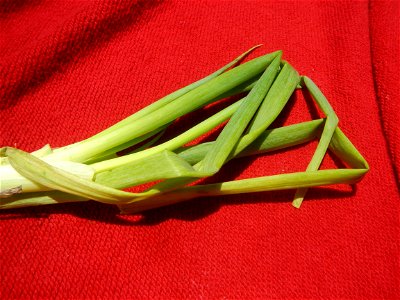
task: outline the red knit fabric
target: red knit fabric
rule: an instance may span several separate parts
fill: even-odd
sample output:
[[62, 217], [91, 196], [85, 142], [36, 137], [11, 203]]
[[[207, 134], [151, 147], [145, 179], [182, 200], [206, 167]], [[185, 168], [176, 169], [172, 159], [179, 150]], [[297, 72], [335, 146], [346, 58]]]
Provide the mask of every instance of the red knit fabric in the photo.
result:
[[399, 115], [400, 107], [400, 78], [399, 74], [400, 58], [399, 46], [400, 44], [399, 25], [399, 3], [395, 1], [381, 2], [383, 1], [373, 1], [370, 5], [370, 25], [372, 61], [375, 86], [381, 120], [391, 158], [398, 184], [399, 184], [400, 164], [400, 133], [399, 129], [400, 125]]
[[[253, 45], [265, 43], [257, 55], [279, 49], [284, 50], [284, 56], [299, 72], [312, 78], [326, 95], [340, 119], [339, 125], [369, 162], [371, 170], [356, 187], [340, 186], [310, 189], [301, 210], [296, 210], [290, 205], [293, 195], [292, 191], [197, 199], [177, 205], [147, 212], [139, 216], [120, 216], [114, 207], [91, 202], [32, 208], [0, 212], [0, 298], [95, 299], [147, 299], [344, 298], [399, 298], [399, 197], [396, 185], [399, 169], [399, 59], [399, 6], [397, 1], [226, 1], [100, 1], [0, 0], [0, 146], [9, 145], [32, 151], [48, 143], [55, 147], [65, 145], [92, 135], [159, 98], [214, 71]], [[306, 146], [253, 159], [241, 159], [227, 165], [215, 180], [225, 180], [304, 170], [311, 158], [315, 143]], [[299, 122], [310, 118], [309, 108], [300, 95], [292, 98], [280, 124]], [[334, 167], [333, 161], [327, 157], [322, 168]]]

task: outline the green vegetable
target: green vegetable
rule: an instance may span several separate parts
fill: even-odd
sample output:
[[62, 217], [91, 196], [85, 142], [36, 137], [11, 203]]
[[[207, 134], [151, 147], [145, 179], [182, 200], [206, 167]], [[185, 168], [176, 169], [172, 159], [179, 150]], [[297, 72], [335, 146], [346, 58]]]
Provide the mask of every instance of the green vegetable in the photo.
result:
[[[282, 52], [278, 51], [259, 57], [237, 66], [239, 62], [257, 47], [255, 46], [216, 72], [157, 101], [118, 123], [83, 141], [54, 150], [47, 145], [31, 154], [11, 147], [0, 148], [1, 163], [0, 168], [1, 183], [0, 204], [1, 209], [40, 205], [93, 200], [118, 206], [123, 213], [134, 213], [202, 196], [211, 196], [297, 188], [293, 205], [299, 207], [309, 187], [342, 183], [353, 183], [359, 181], [369, 169], [366, 161], [337, 126], [338, 119], [332, 107], [317, 86], [307, 76], [300, 77], [297, 71], [289, 64], [281, 60]], [[204, 185], [187, 185], [199, 179], [215, 175], [224, 164], [243, 156], [256, 155], [309, 142], [319, 138], [318, 146], [305, 172], [301, 172], [254, 178]], [[326, 118], [273, 129], [267, 129], [283, 110], [296, 88], [307, 88]], [[244, 92], [248, 94], [184, 132], [162, 143], [158, 141], [170, 124], [180, 117], [221, 99]], [[317, 170], [328, 149], [345, 162], [352, 169]], [[227, 122], [215, 141], [189, 147], [185, 145], [220, 125]], [[125, 188], [158, 181], [146, 191], [135, 193], [123, 191]], [[122, 156], [118, 155], [120, 150], [131, 149]]]
[[[338, 123], [338, 119], [333, 109], [330, 105], [328, 101], [322, 93], [314, 83], [307, 77], [303, 77], [304, 84], [314, 98], [323, 113], [325, 113], [327, 118], [325, 124], [321, 137], [320, 141], [310, 163], [307, 168], [307, 171], [317, 171], [325, 155], [333, 135]], [[302, 188], [297, 190], [292, 204], [294, 207], [299, 208], [302, 202], [307, 191], [307, 188]]]

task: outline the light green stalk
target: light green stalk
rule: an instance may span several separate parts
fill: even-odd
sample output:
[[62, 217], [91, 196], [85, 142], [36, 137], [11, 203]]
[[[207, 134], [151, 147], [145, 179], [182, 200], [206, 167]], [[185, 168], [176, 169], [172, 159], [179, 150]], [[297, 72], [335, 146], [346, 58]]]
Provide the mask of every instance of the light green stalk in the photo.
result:
[[[302, 80], [305, 86], [308, 90], [322, 111], [326, 116], [326, 120], [324, 128], [318, 145], [310, 163], [309, 164], [306, 170], [309, 171], [317, 171], [325, 155], [329, 145], [338, 123], [338, 119], [333, 109], [323, 94], [313, 81], [307, 77], [303, 76]], [[299, 208], [302, 202], [307, 191], [307, 188], [302, 188], [297, 190], [292, 203], [293, 207]]]
[[257, 58], [236, 67], [202, 84], [170, 102], [161, 106], [156, 109], [151, 109], [151, 113], [145, 114], [134, 122], [129, 122], [123, 126], [118, 126], [95, 137], [81, 142], [77, 146], [72, 146], [56, 153], [50, 154], [51, 159], [58, 160], [66, 160], [80, 162], [84, 161], [103, 152], [153, 131], [166, 124], [171, 122], [179, 117], [204, 106], [208, 104], [217, 97], [250, 80], [262, 72], [280, 52], [275, 52]]
[[281, 52], [272, 62], [245, 99], [245, 100], [234, 114], [217, 138], [211, 149], [206, 155], [202, 161], [199, 170], [207, 173], [214, 174], [221, 168], [234, 148], [237, 144], [246, 128], [265, 98], [277, 75], [279, 70], [281, 56]]
[[180, 147], [206, 133], [225, 121], [236, 111], [243, 101], [244, 100], [240, 100], [217, 113], [188, 130], [172, 139], [161, 144], [148, 149], [112, 159], [96, 163], [91, 165], [94, 169], [96, 173], [102, 173], [117, 167], [124, 166], [125, 164], [143, 160], [150, 156], [163, 151], [168, 150], [172, 151]]
[[[52, 150], [48, 146], [36, 151], [33, 155], [40, 155], [51, 161], [72, 161], [90, 163], [96, 162], [115, 157], [117, 152], [140, 142], [152, 136], [156, 135], [166, 127], [171, 122], [166, 122], [158, 117], [156, 122], [152, 122], [154, 126], [151, 128], [143, 126], [143, 122], [139, 121], [142, 117], [147, 117], [147, 122], [151, 123], [154, 113], [161, 113], [157, 110], [165, 109], [175, 101], [182, 102], [181, 96], [184, 96], [191, 91], [204, 92], [204, 86], [213, 89], [214, 84], [212, 83], [217, 77], [242, 60], [245, 56], [259, 46], [255, 46], [224, 67], [203, 79], [167, 96], [96, 135], [86, 140], [64, 147]], [[232, 83], [221, 89], [223, 91], [218, 95], [225, 96], [235, 94], [245, 89], [248, 89], [257, 76], [248, 75], [253, 71], [248, 66], [244, 68], [249, 78], [240, 84]], [[19, 185], [23, 186], [22, 192], [36, 190], [31, 188], [25, 189], [29, 186], [34, 187], [34, 185], [39, 192], [42, 188], [33, 182], [29, 182], [21, 176], [19, 176]], [[260, 58], [258, 63], [266, 63], [274, 57], [274, 53]], [[0, 166], [0, 177], [3, 178], [10, 172]], [[207, 95], [203, 95], [203, 101], [214, 101], [219, 97], [214, 95], [214, 98], [208, 99]], [[1, 158], [1, 164], [5, 165], [9, 164], [7, 158]], [[2, 179], [0, 192], [2, 192], [6, 185]], [[18, 176], [13, 176], [14, 180], [7, 182], [13, 182], [18, 181]], [[225, 81], [229, 80], [229, 76], [225, 76]], [[236, 76], [236, 70], [231, 76]], [[194, 105], [192, 109], [199, 108]], [[190, 97], [184, 98], [189, 101]], [[217, 80], [216, 83], [220, 82], [222, 80]]]
[[[329, 147], [332, 152], [354, 169], [340, 169], [299, 172], [232, 181], [220, 183], [185, 187], [168, 192], [149, 198], [131, 202], [131, 203], [119, 205], [122, 213], [137, 213], [146, 210], [173, 204], [190, 199], [206, 196], [212, 196], [236, 194], [280, 190], [304, 188], [334, 184], [352, 184], [358, 182], [368, 172], [369, 167], [366, 161], [340, 129], [336, 128]], [[296, 130], [296, 127], [291, 128]], [[279, 130], [283, 130], [284, 127]], [[261, 145], [265, 143], [261, 142]]]
[[[78, 142], [67, 146], [56, 149], [57, 153], [63, 152], [71, 148], [75, 148], [82, 144], [92, 141], [102, 136], [105, 136], [110, 133], [117, 129], [123, 128], [128, 125], [132, 123], [137, 121], [143, 117], [152, 113], [162, 107], [168, 104], [192, 90], [206, 83], [215, 78], [229, 69], [233, 67], [239, 63], [247, 56], [256, 49], [262, 45], [256, 45], [245, 52], [236, 58], [231, 62], [221, 68], [215, 72], [197, 81], [174, 92], [147, 106], [135, 113], [122, 120], [99, 133], [83, 141]], [[132, 138], [131, 141], [125, 141], [131, 143], [130, 146], [132, 146], [141, 141], [136, 138]]]
[[[94, 179], [96, 183], [115, 188], [120, 189], [155, 180], [166, 178], [178, 177], [183, 175], [188, 176], [193, 170], [180, 163], [176, 165], [176, 157], [172, 157], [168, 154], [162, 153], [153, 156], [146, 160], [133, 162], [107, 172], [98, 174]], [[283, 127], [266, 131], [252, 144], [243, 151], [239, 156], [245, 156], [258, 154], [288, 147], [310, 141], [318, 136], [324, 121], [322, 119]], [[91, 199], [82, 197], [77, 195], [59, 191], [43, 191], [39, 193], [34, 193], [16, 194], [9, 198], [1, 199], [0, 204], [0, 209], [11, 208], [15, 208], [27, 206], [51, 204], [81, 201], [86, 201]], [[196, 162], [202, 160], [207, 152], [203, 150], [199, 152], [195, 149], [201, 149], [204, 145], [208, 150], [213, 142], [182, 149], [179, 153], [180, 157], [189, 162], [193, 161]], [[38, 174], [28, 175], [32, 179], [42, 176], [42, 167], [32, 169]], [[29, 154], [23, 156], [22, 162], [31, 165]], [[139, 193], [131, 196], [144, 196]], [[11, 153], [4, 150], [3, 155]], [[13, 158], [19, 160], [14, 154]], [[147, 172], [151, 169], [154, 172]], [[339, 145], [335, 147], [340, 149]], [[344, 151], [348, 151], [347, 147]]]
[[281, 112], [289, 100], [299, 82], [300, 78], [298, 72], [291, 66], [287, 63], [284, 63], [281, 71], [275, 83], [273, 84], [250, 126], [247, 133], [241, 139], [232, 155], [234, 157], [240, 153], [254, 141], [268, 128]]
[[94, 157], [92, 157], [84, 162], [86, 164], [94, 164], [94, 163], [118, 157], [117, 152], [127, 149], [150, 138], [151, 138], [149, 142], [145, 143], [143, 146], [149, 147], [154, 143], [158, 141], [158, 139], [162, 136], [166, 129], [170, 124], [167, 124], [151, 132], [140, 137], [134, 139], [118, 146], [110, 149]]
[[141, 201], [135, 201], [128, 204], [119, 204], [122, 213], [137, 213], [142, 211], [156, 208], [177, 203], [195, 198], [207, 196], [214, 196], [238, 194], [260, 192], [312, 187], [335, 184], [353, 184], [360, 180], [368, 170], [348, 169], [340, 170], [327, 170], [300, 172], [247, 179], [231, 181], [220, 183], [204, 185], [196, 185], [183, 188], [162, 194], [152, 198], [148, 198]]
[[[143, 210], [171, 204], [201, 196], [208, 196], [224, 194], [230, 194], [281, 189], [294, 188], [324, 184], [357, 182], [368, 170], [368, 165], [365, 160], [339, 128], [336, 129], [329, 147], [333, 153], [355, 170], [340, 170], [318, 171], [317, 173], [303, 172], [292, 174], [274, 175], [271, 182], [271, 176], [263, 177], [254, 181], [250, 179], [236, 183], [232, 182], [220, 185], [224, 188], [218, 191], [218, 184], [201, 186], [193, 190], [185, 188], [163, 194], [158, 197], [150, 198], [124, 205], [120, 205], [122, 211], [131, 213]], [[245, 149], [240, 156], [257, 154], [275, 150], [309, 141], [320, 135], [323, 119], [306, 122], [266, 131], [255, 142]], [[15, 195], [11, 198], [1, 200], [0, 208], [12, 208], [37, 205], [82, 201], [86, 201], [89, 199], [57, 191]], [[126, 186], [130, 186], [134, 179], [131, 175], [140, 173], [149, 174], [140, 170], [141, 165], [133, 166], [127, 165], [121, 177], [108, 178], [104, 175], [103, 185], [113, 185], [113, 181], [117, 184], [113, 187], [122, 188]], [[190, 151], [184, 154], [185, 150], [180, 152], [192, 160], [190, 152], [201, 146], [195, 146], [186, 150]], [[306, 181], [297, 181], [304, 178], [308, 176]], [[196, 157], [202, 154], [194, 153]], [[140, 197], [140, 193], [135, 195]]]
[[195, 82], [168, 95], [157, 101], [145, 107], [139, 111], [119, 122], [96, 135], [92, 137], [93, 139], [107, 134], [119, 128], [121, 128], [140, 119], [145, 116], [150, 115], [154, 112], [170, 103], [191, 91], [209, 82], [220, 75], [238, 64], [247, 56], [256, 49], [262, 45], [256, 45], [245, 52], [226, 65], [215, 72], [207, 76], [202, 79]]
[[[238, 157], [249, 156], [278, 150], [294, 146], [308, 142], [320, 136], [321, 128], [324, 124], [324, 119], [320, 119], [291, 125], [264, 131], [256, 140], [235, 156], [235, 158]], [[194, 146], [181, 148], [176, 151], [177, 154], [190, 164], [193, 165], [201, 161], [210, 150], [214, 142], [206, 142]]]
[[[247, 102], [241, 105], [262, 105], [255, 116], [258, 120], [264, 120], [264, 124], [257, 127], [248, 134], [241, 138], [240, 135], [244, 132], [243, 124], [238, 123], [234, 118], [231, 119], [221, 133], [207, 154], [210, 161], [208, 166], [203, 166], [204, 160], [208, 157], [194, 165], [194, 169], [199, 170], [199, 177], [211, 176], [217, 172], [224, 162], [232, 158], [231, 153], [239, 152], [245, 148], [260, 135], [273, 121], [283, 108], [287, 102], [299, 81], [299, 74], [288, 64], [285, 65], [269, 89], [265, 90], [265, 84], [270, 82], [270, 78], [275, 78], [276, 67], [280, 62], [280, 60], [275, 60], [275, 65], [271, 64], [246, 98]], [[148, 191], [146, 197], [153, 196], [183, 186], [193, 181], [193, 178], [179, 178], [164, 181], [154, 186]], [[244, 109], [237, 111], [238, 117], [247, 113]], [[252, 102], [252, 97], [259, 100], [265, 100], [262, 102]], [[220, 149], [221, 156], [215, 156], [217, 149]], [[247, 125], [252, 118], [247, 118]], [[233, 135], [236, 131], [241, 134]], [[261, 94], [257, 89], [265, 92]], [[264, 104], [270, 102], [272, 104]]]

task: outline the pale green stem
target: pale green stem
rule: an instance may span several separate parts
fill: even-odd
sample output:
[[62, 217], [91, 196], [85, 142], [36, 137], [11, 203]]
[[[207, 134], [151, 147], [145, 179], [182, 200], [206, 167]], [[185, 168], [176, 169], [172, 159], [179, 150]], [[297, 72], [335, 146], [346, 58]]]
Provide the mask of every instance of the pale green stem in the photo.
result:
[[[239, 157], [255, 155], [282, 149], [311, 141], [321, 134], [321, 127], [324, 123], [324, 119], [319, 119], [310, 121], [272, 129], [264, 131], [256, 140], [241, 152], [236, 154], [234, 158]], [[210, 150], [214, 141], [210, 142], [202, 143], [194, 146], [182, 148], [176, 151], [177, 154], [189, 163], [193, 165], [201, 161]]]
[[[286, 146], [296, 145], [302, 142], [306, 142], [316, 136], [320, 130], [320, 126], [323, 125], [322, 120], [311, 121], [270, 130], [266, 132], [243, 152], [242, 155], [249, 155], [261, 153], [276, 149], [280, 149]], [[336, 128], [334, 135], [329, 146], [332, 151], [336, 155], [351, 167], [360, 169], [360, 172], [349, 173], [353, 175], [350, 179], [348, 177], [349, 182], [354, 182], [360, 179], [368, 170], [368, 164], [350, 141], [339, 128]], [[56, 191], [48, 192], [14, 195], [14, 197], [1, 200], [0, 208], [4, 209], [37, 205], [62, 203], [67, 202], [86, 201], [87, 199], [77, 196]], [[133, 212], [163, 206], [194, 197], [204, 195], [204, 193], [195, 195], [186, 193], [183, 197], [174, 197], [172, 193], [168, 193], [168, 198], [161, 197], [146, 199], [120, 207], [126, 212]], [[340, 177], [343, 175], [340, 170], [333, 170], [338, 172]], [[135, 194], [138, 201], [140, 198], [141, 194]], [[244, 192], [243, 187], [240, 189], [235, 191]], [[200, 146], [195, 146], [188, 150], [189, 152], [193, 149]], [[191, 153], [185, 155], [191, 156]], [[268, 181], [266, 177], [264, 181]], [[121, 182], [117, 180], [116, 183]]]
[[279, 54], [265, 71], [258, 81], [255, 86], [250, 92], [241, 105], [220, 133], [212, 147], [203, 160], [199, 171], [215, 174], [223, 165], [235, 146], [238, 142], [249, 123], [266, 96], [276, 77], [279, 71], [279, 69], [281, 54]]
[[95, 138], [106, 134], [114, 130], [125, 126], [133, 122], [138, 120], [143, 117], [150, 114], [168, 104], [187, 93], [204, 84], [217, 77], [228, 70], [229, 68], [233, 67], [239, 63], [248, 55], [256, 49], [262, 45], [256, 45], [242, 54], [236, 58], [231, 62], [220, 69], [204, 78], [193, 83], [172, 93], [153, 103], [145, 107], [139, 111], [121, 121], [99, 133], [91, 138]]
[[[285, 65], [277, 77], [272, 86], [268, 91], [267, 95], [262, 98], [263, 101], [256, 115], [256, 120], [263, 120], [264, 124], [258, 121], [253, 130], [248, 134], [236, 141], [233, 145], [237, 145], [236, 149], [233, 147], [234, 154], [244, 149], [262, 133], [279, 114], [287, 102], [299, 81], [298, 73], [288, 64], [286, 62]], [[178, 178], [167, 180], [155, 185], [147, 191], [150, 196], [181, 187], [193, 181], [193, 178]], [[206, 176], [211, 176], [216, 173], [219, 169], [206, 169], [202, 167], [203, 161], [201, 161], [192, 167], [199, 171], [199, 177], [203, 177], [200, 175], [209, 174]], [[257, 89], [264, 89], [261, 77], [252, 90]], [[215, 147], [220, 147], [224, 143], [220, 141], [219, 145], [213, 145], [214, 151], [212, 148], [208, 153], [209, 156], [215, 152]], [[267, 81], [269, 76], [272, 75], [266, 71], [263, 76], [265, 75], [264, 81]], [[225, 150], [228, 154], [232, 153], [232, 148]], [[253, 97], [259, 97], [260, 95], [254, 92]], [[221, 164], [221, 157], [216, 157], [213, 159], [218, 159]], [[267, 96], [271, 91], [272, 97]], [[231, 120], [230, 123], [235, 125], [235, 122]], [[230, 128], [230, 132], [235, 131]], [[269, 104], [265, 105], [267, 100]], [[234, 156], [230, 156], [229, 159], [233, 157]], [[251, 93], [247, 96], [250, 97]], [[241, 140], [245, 137], [244, 141]]]
[[85, 164], [93, 164], [101, 161], [110, 159], [115, 158], [117, 157], [116, 153], [120, 151], [124, 150], [135, 145], [144, 141], [155, 135], [155, 136], [150, 142], [145, 144], [145, 145], [149, 145], [153, 142], [156, 142], [162, 135], [170, 124], [166, 124], [156, 130], [130, 141], [108, 150], [96, 156], [89, 159], [89, 160], [85, 161]]
[[[269, 130], [265, 132], [251, 145], [243, 151], [240, 156], [251, 155], [262, 153], [308, 142], [316, 137], [320, 135], [320, 128], [323, 123], [323, 119], [316, 120]], [[153, 156], [134, 165], [128, 163], [119, 168], [115, 168], [110, 172], [99, 173], [94, 179], [95, 182], [107, 186], [120, 189], [136, 185], [141, 179], [137, 177], [150, 176], [165, 176], [164, 166]], [[66, 193], [59, 191], [43, 191], [39, 193], [32, 193], [16, 194], [9, 198], [5, 198], [1, 199], [0, 204], [1, 209], [13, 208], [36, 205], [52, 204], [68, 202], [87, 201], [87, 198], [83, 198], [73, 194]], [[190, 162], [194, 160], [200, 161], [204, 158], [212, 143], [215, 142], [210, 142], [191, 147], [179, 153], [182, 156]], [[341, 153], [345, 153], [351, 150], [352, 145], [343, 148], [339, 142], [334, 148]], [[40, 168], [35, 167], [33, 171], [40, 173], [32, 178], [41, 177], [42, 171], [39, 172]], [[180, 172], [177, 167], [181, 165], [179, 160], [177, 166], [170, 170]], [[131, 198], [146, 196], [143, 194], [133, 194]], [[196, 149], [205, 148], [202, 146], [206, 146], [206, 150], [199, 153]], [[155, 171], [151, 173], [143, 171], [143, 166], [145, 170], [151, 169]], [[158, 167], [150, 166], [154, 163], [152, 161], [156, 162]], [[30, 166], [30, 161], [24, 164]], [[154, 177], [153, 181], [161, 178]], [[175, 164], [174, 161], [169, 164]], [[76, 183], [73, 187], [76, 188]]]
[[[123, 213], [136, 213], [141, 211], [160, 207], [203, 196], [211, 196], [279, 190], [302, 188], [332, 184], [346, 183], [349, 184], [359, 181], [368, 172], [369, 168], [368, 164], [359, 152], [341, 130], [337, 127], [330, 143], [330, 150], [351, 167], [357, 169], [342, 169], [311, 171], [284, 174], [254, 178], [233, 181], [206, 185], [198, 185], [186, 187], [157, 195], [150, 198], [137, 198], [133, 202], [119, 206]], [[309, 133], [315, 135], [315, 129]], [[297, 124], [293, 127], [290, 129], [296, 129]], [[267, 145], [264, 141], [260, 145]], [[281, 130], [288, 127], [278, 128]], [[266, 148], [261, 151], [265, 152]]]
[[294, 91], [299, 81], [299, 75], [296, 70], [287, 63], [284, 63], [283, 67], [277, 79], [277, 83], [272, 86], [250, 126], [247, 134], [243, 136], [232, 154], [233, 157], [240, 153], [264, 132], [268, 128], [281, 112], [287, 103]]
[[159, 145], [153, 147], [140, 152], [138, 152], [115, 158], [110, 160], [102, 161], [91, 165], [97, 174], [135, 161], [140, 160], [165, 150], [169, 150], [172, 151], [184, 145], [211, 130], [228, 119], [236, 111], [243, 101], [244, 100], [240, 100], [217, 113], [200, 123], [183, 133], [172, 139]]
[[275, 52], [252, 60], [236, 67], [222, 74], [199, 86], [165, 105], [150, 113], [145, 115], [135, 122], [114, 129], [93, 139], [83, 141], [75, 147], [74, 146], [48, 156], [53, 159], [66, 160], [81, 162], [109, 149], [141, 136], [171, 122], [179, 117], [208, 104], [217, 97], [225, 93], [235, 87], [246, 82], [261, 73], [280, 52]]
[[[305, 85], [320, 108], [327, 118], [320, 140], [311, 161], [308, 166], [306, 170], [309, 171], [314, 171], [318, 170], [321, 163], [325, 155], [329, 145], [338, 123], [338, 119], [333, 109], [326, 98], [320, 90], [315, 84], [312, 80], [305, 76], [302, 78]], [[294, 207], [299, 208], [304, 198], [308, 188], [297, 189], [292, 204]]]
[[137, 200], [131, 203], [124, 205], [119, 205], [122, 213], [136, 213], [141, 211], [160, 207], [199, 197], [208, 196], [214, 196], [249, 193], [303, 188], [343, 183], [351, 184], [360, 180], [368, 170], [362, 169], [337, 169], [335, 170], [330, 170], [310, 171], [293, 173], [246, 179], [213, 184], [190, 186], [169, 192], [164, 193], [154, 197], [141, 200]]
[[122, 128], [130, 124], [168, 104], [192, 90], [208, 82], [212, 79], [218, 76], [239, 63], [247, 56], [256, 49], [263, 45], [256, 45], [245, 52], [226, 65], [215, 72], [201, 79], [172, 93], [149, 105], [143, 108], [137, 112], [131, 115], [124, 119], [89, 138], [85, 140], [63, 147], [57, 149], [56, 152], [60, 152], [79, 145], [86, 142], [108, 134], [109, 133], [119, 128]]

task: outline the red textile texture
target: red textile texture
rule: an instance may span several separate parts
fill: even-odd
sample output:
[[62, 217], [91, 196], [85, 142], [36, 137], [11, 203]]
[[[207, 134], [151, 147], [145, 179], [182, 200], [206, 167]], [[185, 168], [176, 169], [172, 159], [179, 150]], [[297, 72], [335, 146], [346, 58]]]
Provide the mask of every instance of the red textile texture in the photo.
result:
[[[0, 146], [11, 145], [30, 151], [49, 143], [55, 147], [65, 145], [92, 135], [159, 98], [214, 71], [253, 45], [263, 43], [264, 47], [252, 56], [280, 49], [284, 50], [284, 56], [299, 72], [312, 78], [326, 95], [340, 119], [340, 126], [370, 164], [371, 170], [356, 187], [342, 186], [310, 189], [301, 209], [297, 210], [290, 205], [294, 192], [290, 191], [197, 199], [177, 205], [147, 212], [139, 216], [120, 216], [114, 207], [92, 202], [33, 208], [1, 212], [0, 298], [97, 299], [159, 299], [340, 298], [374, 298], [399, 299], [399, 197], [396, 185], [399, 169], [399, 66], [398, 31], [399, 6], [397, 1], [214, 1], [93, 1], [1, 0], [0, 35], [1, 39], [0, 62]], [[306, 146], [253, 159], [241, 159], [227, 165], [216, 180], [225, 180], [304, 170], [317, 144], [312, 143]], [[300, 122], [311, 118], [308, 106], [300, 95], [291, 99], [281, 124]], [[328, 157], [323, 164], [323, 168], [335, 166]]]
[[383, 2], [381, 1], [373, 1], [370, 6], [370, 21], [372, 62], [375, 85], [375, 90], [377, 97], [384, 132], [398, 184], [399, 184], [400, 164], [400, 133], [399, 129], [400, 125], [399, 115], [400, 109], [400, 78], [399, 73], [400, 59], [399, 44], [400, 46], [399, 23], [399, 3], [394, 1]]

